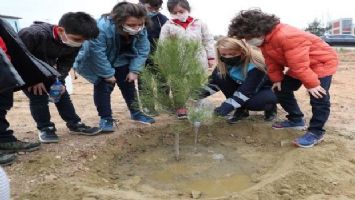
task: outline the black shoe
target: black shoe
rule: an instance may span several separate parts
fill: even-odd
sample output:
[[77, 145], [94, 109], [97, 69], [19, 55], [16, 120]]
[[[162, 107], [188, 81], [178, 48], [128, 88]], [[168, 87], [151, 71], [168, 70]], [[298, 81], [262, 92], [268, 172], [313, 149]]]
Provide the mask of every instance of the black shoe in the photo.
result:
[[10, 142], [0, 143], [0, 152], [5, 153], [25, 152], [31, 152], [39, 149], [40, 147], [40, 143], [38, 142], [25, 142], [18, 140], [16, 141]]
[[248, 117], [249, 117], [249, 111], [246, 109], [242, 108], [238, 108], [234, 113], [233, 117], [229, 119], [228, 118], [228, 123], [233, 124], [237, 123], [239, 121]]
[[265, 110], [264, 113], [264, 121], [269, 122], [274, 121], [277, 117], [277, 108], [276, 104], [272, 107], [273, 108], [269, 110]]
[[6, 166], [11, 164], [15, 161], [17, 157], [16, 154], [10, 154], [0, 153], [0, 165], [2, 166]]
[[71, 134], [76, 134], [89, 136], [93, 136], [99, 134], [101, 131], [101, 129], [97, 127], [93, 127], [87, 126], [83, 123], [81, 122], [79, 122], [75, 124], [67, 124], [68, 127], [71, 132]]
[[45, 143], [57, 143], [59, 142], [59, 138], [56, 134], [55, 131], [56, 131], [55, 127], [49, 127], [45, 128], [39, 131], [39, 134], [38, 134], [40, 142]]

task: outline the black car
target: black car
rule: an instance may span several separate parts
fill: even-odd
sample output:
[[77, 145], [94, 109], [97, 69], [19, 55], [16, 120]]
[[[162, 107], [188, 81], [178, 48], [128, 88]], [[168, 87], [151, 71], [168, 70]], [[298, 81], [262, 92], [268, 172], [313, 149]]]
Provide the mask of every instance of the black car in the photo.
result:
[[339, 35], [325, 35], [321, 37], [325, 42], [332, 46], [355, 46], [355, 35], [341, 34]]

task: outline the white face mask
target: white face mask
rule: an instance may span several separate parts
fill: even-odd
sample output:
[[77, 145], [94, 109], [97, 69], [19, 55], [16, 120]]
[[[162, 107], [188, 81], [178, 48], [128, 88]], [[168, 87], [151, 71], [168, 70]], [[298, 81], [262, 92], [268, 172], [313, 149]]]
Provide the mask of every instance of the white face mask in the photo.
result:
[[[66, 45], [70, 47], [81, 47], [83, 43], [81, 42], [77, 42], [70, 40], [65, 32], [64, 32], [62, 37], [61, 38], [62, 42]], [[65, 38], [65, 40], [62, 39]]]
[[171, 17], [174, 19], [176, 19], [182, 22], [186, 22], [189, 16], [189, 12], [185, 12], [181, 14], [180, 14], [173, 15], [172, 13]]
[[125, 25], [122, 25], [123, 31], [128, 33], [130, 35], [134, 35], [138, 34], [142, 29], [143, 31], [144, 26], [141, 26], [137, 29], [135, 29]]
[[249, 40], [246, 40], [246, 42], [250, 45], [258, 47], [262, 45], [264, 41], [264, 37], [261, 37], [257, 38], [253, 38]]

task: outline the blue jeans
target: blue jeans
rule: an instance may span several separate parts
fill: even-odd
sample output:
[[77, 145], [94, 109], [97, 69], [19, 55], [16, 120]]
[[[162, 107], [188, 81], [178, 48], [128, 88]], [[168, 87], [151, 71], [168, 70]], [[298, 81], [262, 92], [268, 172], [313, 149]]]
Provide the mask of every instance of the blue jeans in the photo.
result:
[[[48, 104], [48, 95], [44, 94], [45, 95], [34, 95], [34, 94], [27, 91], [28, 90], [23, 90], [23, 91], [30, 100], [30, 110], [33, 118], [37, 124], [37, 129], [41, 130], [48, 127], [55, 127], [54, 123], [50, 121], [51, 117]], [[54, 103], [61, 117], [67, 124], [67, 126], [70, 125], [75, 124], [81, 121], [80, 117], [77, 115], [73, 104], [67, 91], [65, 91], [62, 95], [58, 103]]]
[[11, 90], [9, 91], [7, 91], [0, 93], [0, 143], [11, 142], [15, 141], [17, 140], [15, 136], [13, 136], [13, 131], [8, 129], [10, 125], [6, 118], [7, 111], [9, 111], [13, 105], [13, 91]]
[[[320, 135], [324, 134], [325, 130], [323, 128], [325, 124], [328, 119], [330, 112], [330, 98], [329, 91], [331, 83], [332, 76], [328, 76], [319, 79], [321, 87], [325, 89], [328, 94], [319, 99], [315, 98], [310, 94], [310, 103], [312, 107], [312, 117], [309, 124], [308, 131], [309, 131], [315, 134]], [[276, 94], [280, 103], [283, 108], [288, 114], [286, 117], [291, 121], [298, 122], [303, 120], [304, 115], [300, 109], [296, 99], [295, 100], [294, 92], [300, 88], [302, 84], [300, 80], [291, 77], [286, 75], [281, 84], [281, 91], [277, 91]]]
[[[137, 93], [134, 82], [126, 82], [126, 78], [129, 72], [129, 68], [127, 64], [127, 66], [117, 67], [115, 69], [115, 74], [116, 82], [129, 109], [131, 113], [134, 113], [140, 110], [137, 102], [136, 100], [137, 98]], [[111, 94], [114, 89], [114, 85], [110, 84], [103, 79], [98, 83], [94, 85], [94, 102], [96, 106], [99, 116], [106, 119], [112, 119], [111, 98]]]

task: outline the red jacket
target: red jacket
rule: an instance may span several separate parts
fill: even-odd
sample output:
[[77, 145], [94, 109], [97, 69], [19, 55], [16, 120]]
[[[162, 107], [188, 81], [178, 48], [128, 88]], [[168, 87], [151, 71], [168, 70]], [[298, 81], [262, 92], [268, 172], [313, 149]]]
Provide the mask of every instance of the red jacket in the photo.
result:
[[270, 33], [265, 36], [265, 40], [261, 47], [260, 47], [265, 58], [265, 61], [268, 67], [268, 75], [273, 82], [279, 82], [283, 80], [284, 76], [284, 67], [288, 68], [287, 74], [292, 77], [301, 81], [306, 88], [313, 88], [320, 85], [319, 77], [320, 78], [335, 74], [338, 64], [338, 58], [336, 53], [332, 47], [331, 47], [318, 37], [310, 33], [298, 29], [289, 25], [280, 23]]

